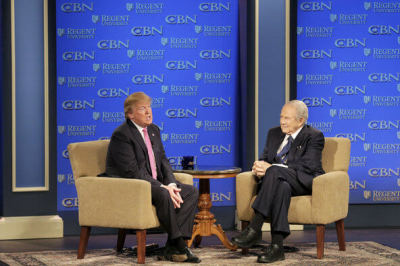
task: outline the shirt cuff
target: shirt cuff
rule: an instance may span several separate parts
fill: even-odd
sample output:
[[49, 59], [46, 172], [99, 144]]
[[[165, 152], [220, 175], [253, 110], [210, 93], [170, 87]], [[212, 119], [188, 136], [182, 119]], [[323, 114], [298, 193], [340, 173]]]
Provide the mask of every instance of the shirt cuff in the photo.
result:
[[273, 166], [277, 166], [281, 167], [288, 168], [288, 166], [284, 164], [272, 164]]
[[176, 183], [169, 183], [168, 186], [172, 186], [177, 187]]

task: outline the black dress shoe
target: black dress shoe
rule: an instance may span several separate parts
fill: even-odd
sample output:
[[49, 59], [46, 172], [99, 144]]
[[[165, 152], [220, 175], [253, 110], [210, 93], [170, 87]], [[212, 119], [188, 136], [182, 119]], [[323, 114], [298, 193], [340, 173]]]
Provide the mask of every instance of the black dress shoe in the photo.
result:
[[257, 262], [262, 263], [271, 263], [277, 261], [283, 260], [285, 259], [283, 247], [279, 247], [277, 244], [271, 244], [268, 248], [267, 246], [266, 252], [263, 254], [258, 256], [257, 261]]
[[186, 251], [184, 251], [180, 252], [175, 246], [170, 245], [166, 245], [163, 254], [163, 259], [175, 262], [183, 262], [187, 260], [188, 258], [187, 254], [186, 256]]
[[200, 263], [201, 261], [197, 256], [193, 254], [191, 250], [187, 247], [186, 246], [185, 251], [187, 258], [184, 262], [195, 263]]
[[236, 245], [241, 248], [249, 248], [254, 245], [261, 241], [261, 231], [256, 231], [252, 228], [249, 226], [244, 230], [237, 236], [232, 238], [232, 242]]

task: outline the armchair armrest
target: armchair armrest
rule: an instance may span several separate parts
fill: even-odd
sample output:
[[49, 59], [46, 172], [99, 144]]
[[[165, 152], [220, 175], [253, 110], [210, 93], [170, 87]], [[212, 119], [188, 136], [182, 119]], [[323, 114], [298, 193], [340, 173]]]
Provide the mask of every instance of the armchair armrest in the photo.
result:
[[257, 184], [258, 178], [254, 175], [253, 175], [251, 171], [241, 173], [236, 176], [236, 197], [237, 213], [240, 220], [246, 221], [250, 221], [253, 215], [253, 210], [251, 207], [253, 197], [256, 195]]
[[181, 183], [189, 185], [193, 185], [193, 179], [192, 175], [184, 173], [174, 173], [174, 175], [177, 181], [181, 182]]
[[127, 229], [131, 228], [140, 229], [145, 229], [159, 226], [159, 222], [152, 206], [151, 197], [151, 187], [150, 183], [143, 180], [119, 178], [93, 177], [81, 177], [75, 181], [78, 196], [79, 206], [79, 219], [80, 225], [123, 228]]
[[347, 172], [343, 171], [332, 171], [314, 178], [312, 189], [312, 215], [319, 224], [327, 224], [346, 217], [348, 212], [349, 192], [349, 177]]

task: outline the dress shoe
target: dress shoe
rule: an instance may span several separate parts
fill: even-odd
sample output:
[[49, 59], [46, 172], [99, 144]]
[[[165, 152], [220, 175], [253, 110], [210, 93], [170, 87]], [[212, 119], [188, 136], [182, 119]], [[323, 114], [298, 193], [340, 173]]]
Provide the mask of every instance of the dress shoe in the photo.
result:
[[285, 258], [284, 253], [284, 249], [276, 244], [271, 244], [268, 248], [267, 246], [266, 252], [263, 254], [258, 256], [257, 261], [257, 262], [262, 263], [271, 263], [277, 261], [284, 260]]
[[232, 238], [232, 242], [236, 245], [241, 248], [249, 248], [254, 245], [261, 241], [261, 231], [256, 231], [252, 228], [249, 226], [241, 232], [238, 236]]
[[201, 261], [197, 256], [193, 254], [191, 250], [187, 247], [185, 247], [185, 253], [187, 257], [187, 259], [183, 262], [196, 263], [200, 263]]
[[164, 259], [167, 260], [175, 262], [183, 262], [187, 260], [188, 258], [185, 251], [181, 252], [174, 246], [172, 245], [166, 245], [164, 250], [163, 255]]

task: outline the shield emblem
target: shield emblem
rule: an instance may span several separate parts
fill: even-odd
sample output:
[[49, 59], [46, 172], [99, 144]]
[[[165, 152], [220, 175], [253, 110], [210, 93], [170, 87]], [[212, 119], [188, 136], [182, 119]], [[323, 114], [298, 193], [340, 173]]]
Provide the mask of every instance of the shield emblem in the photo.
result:
[[335, 61], [331, 61], [330, 64], [330, 68], [333, 70], [337, 68], [337, 62]]
[[65, 133], [66, 128], [64, 127], [66, 126], [60, 126], [56, 127], [58, 128], [58, 133], [61, 134]]
[[97, 23], [99, 20], [99, 16], [97, 15], [92, 15], [92, 21], [93, 23]]
[[195, 32], [199, 34], [200, 33], [202, 32], [202, 26], [200, 25], [196, 25], [194, 26], [195, 28]]
[[397, 134], [397, 138], [400, 139], [400, 131], [398, 131]]
[[303, 31], [303, 27], [297, 27], [297, 35], [301, 35]]
[[365, 10], [369, 10], [371, 6], [371, 2], [364, 2], [364, 8]]
[[63, 174], [58, 174], [57, 177], [58, 182], [61, 183], [65, 181], [65, 175]]
[[400, 186], [400, 178], [398, 178], [397, 181], [397, 185]]
[[330, 20], [331, 22], [335, 22], [337, 19], [337, 14], [330, 14]]
[[168, 140], [168, 136], [169, 138], [168, 133], [162, 133], [161, 136], [163, 141], [164, 141]]
[[163, 85], [162, 84], [161, 89], [164, 94], [168, 92], [169, 90], [168, 86], [167, 85]]
[[364, 190], [363, 195], [365, 199], [369, 199], [371, 196], [371, 191], [367, 190]]
[[331, 117], [335, 117], [337, 113], [337, 110], [335, 109], [330, 109], [330, 115]]
[[164, 37], [162, 37], [161, 39], [161, 43], [164, 47], [167, 43], [168, 45], [168, 38]]
[[371, 52], [371, 49], [369, 48], [364, 48], [364, 54], [365, 56], [369, 56]]
[[67, 183], [70, 184], [74, 184], [74, 179], [72, 174], [68, 174], [68, 176]]
[[369, 143], [364, 143], [363, 145], [364, 151], [369, 151], [371, 146], [371, 144]]
[[127, 11], [132, 11], [133, 7], [133, 3], [126, 3], [126, 7]]
[[92, 116], [94, 120], [98, 120], [100, 117], [100, 112], [93, 112]]
[[297, 80], [297, 82], [301, 82], [303, 79], [303, 75], [301, 74], [297, 74], [296, 78]]
[[363, 99], [364, 103], [366, 104], [370, 102], [371, 100], [371, 96], [364, 96]]
[[201, 80], [202, 76], [202, 73], [195, 73], [195, 78], [197, 81]]
[[63, 28], [58, 28], [57, 31], [58, 36], [61, 37], [64, 35], [65, 31], [65, 29]]
[[201, 128], [203, 123], [202, 122], [201, 120], [196, 120], [195, 123], [195, 127], [199, 129], [200, 128]]
[[65, 81], [65, 77], [59, 76], [58, 79], [58, 84], [60, 85], [64, 85]]
[[95, 63], [94, 65], [93, 63], [93, 69], [96, 73], [100, 68], [100, 64]]
[[128, 48], [127, 53], [128, 57], [131, 58], [135, 55], [135, 50], [129, 49]]

